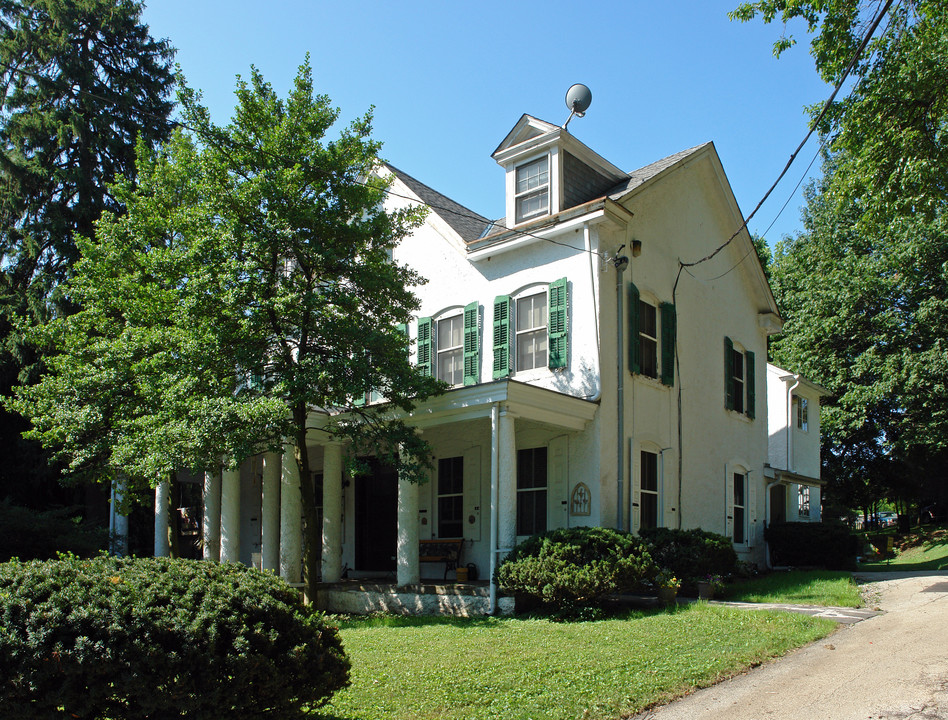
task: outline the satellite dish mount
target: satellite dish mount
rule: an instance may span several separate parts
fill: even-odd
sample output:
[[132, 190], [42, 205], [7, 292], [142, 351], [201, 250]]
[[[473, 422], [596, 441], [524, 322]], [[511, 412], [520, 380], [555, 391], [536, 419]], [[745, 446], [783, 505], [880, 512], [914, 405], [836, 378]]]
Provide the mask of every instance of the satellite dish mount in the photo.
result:
[[566, 95], [566, 105], [571, 111], [570, 115], [564, 124], [563, 129], [565, 130], [574, 116], [584, 117], [586, 111], [590, 105], [592, 100], [592, 94], [588, 87], [582, 84], [574, 84], [569, 89]]

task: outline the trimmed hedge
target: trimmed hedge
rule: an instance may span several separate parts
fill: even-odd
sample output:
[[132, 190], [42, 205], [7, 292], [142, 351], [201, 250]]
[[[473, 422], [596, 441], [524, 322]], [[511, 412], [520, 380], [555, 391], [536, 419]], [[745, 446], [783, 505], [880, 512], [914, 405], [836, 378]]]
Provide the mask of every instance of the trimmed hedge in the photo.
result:
[[779, 566], [817, 566], [832, 570], [856, 570], [856, 558], [860, 551], [860, 540], [843, 523], [829, 522], [812, 523], [804, 522], [773, 523], [765, 529], [764, 536], [770, 547], [773, 564]]
[[640, 535], [648, 542], [651, 555], [658, 565], [670, 571], [688, 586], [710, 575], [731, 576], [737, 569], [738, 559], [730, 538], [719, 534], [698, 529], [683, 530], [667, 528], [651, 528], [638, 531]]
[[0, 717], [26, 720], [65, 718], [124, 720], [187, 718], [194, 720], [214, 720], [237, 717], [297, 718], [305, 708], [318, 706], [349, 683], [349, 664], [337, 632], [319, 613], [303, 605], [297, 593], [279, 578], [240, 565], [154, 558], [96, 558], [88, 561], [71, 556], [52, 561], [12, 562], [0, 565]]
[[500, 589], [517, 597], [518, 609], [538, 607], [546, 611], [569, 614], [581, 609], [600, 607], [609, 595], [640, 589], [653, 578], [658, 569], [650, 557], [646, 543], [634, 535], [600, 527], [581, 527], [555, 530], [531, 537], [513, 549], [497, 570], [497, 579]]
[[40, 512], [0, 501], [0, 562], [5, 562], [15, 557], [21, 560], [46, 559], [55, 558], [59, 552], [68, 552], [89, 558], [108, 547], [108, 530], [82, 523], [72, 517], [76, 511], [72, 507]]

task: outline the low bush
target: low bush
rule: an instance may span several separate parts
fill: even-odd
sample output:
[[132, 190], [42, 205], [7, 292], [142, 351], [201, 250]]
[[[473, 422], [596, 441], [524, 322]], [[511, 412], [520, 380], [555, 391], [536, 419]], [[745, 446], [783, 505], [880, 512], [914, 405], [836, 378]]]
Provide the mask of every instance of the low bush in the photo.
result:
[[72, 556], [44, 562], [11, 562], [0, 565], [0, 717], [27, 720], [62, 718], [125, 720], [188, 718], [192, 720], [219, 720], [236, 717], [298, 718], [304, 709], [320, 705], [349, 682], [349, 664], [336, 629], [328, 625], [322, 615], [302, 603], [297, 593], [279, 578], [240, 565], [154, 558], [97, 558], [86, 561]]
[[71, 507], [40, 512], [0, 501], [0, 563], [15, 557], [21, 560], [48, 559], [56, 557], [59, 552], [67, 552], [86, 557], [92, 556], [107, 548], [108, 534], [106, 529], [84, 524], [74, 517], [75, 511]]
[[766, 528], [764, 536], [770, 547], [773, 564], [777, 566], [810, 567], [824, 567], [830, 570], [856, 570], [856, 558], [860, 550], [858, 538], [844, 524], [827, 522], [822, 523], [788, 522], [772, 524]]
[[517, 597], [518, 609], [540, 608], [545, 611], [564, 615], [579, 614], [583, 609], [600, 607], [609, 595], [637, 590], [645, 585], [658, 572], [645, 543], [639, 538], [630, 534], [599, 527], [555, 530], [531, 537], [513, 549], [497, 570], [497, 579], [500, 589]]
[[738, 561], [731, 539], [719, 534], [698, 529], [685, 530], [666, 528], [651, 528], [638, 531], [640, 536], [648, 542], [650, 555], [660, 567], [667, 569], [683, 581], [684, 589], [690, 593], [694, 592], [696, 582], [711, 575], [731, 577], [738, 570]]

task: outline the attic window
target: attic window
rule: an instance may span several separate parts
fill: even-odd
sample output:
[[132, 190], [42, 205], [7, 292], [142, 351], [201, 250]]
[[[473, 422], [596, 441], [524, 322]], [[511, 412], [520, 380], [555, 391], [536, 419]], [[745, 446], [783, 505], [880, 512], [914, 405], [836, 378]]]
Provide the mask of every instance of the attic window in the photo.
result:
[[531, 218], [545, 214], [549, 212], [549, 184], [548, 157], [546, 156], [520, 166], [516, 170], [516, 222], [522, 222]]

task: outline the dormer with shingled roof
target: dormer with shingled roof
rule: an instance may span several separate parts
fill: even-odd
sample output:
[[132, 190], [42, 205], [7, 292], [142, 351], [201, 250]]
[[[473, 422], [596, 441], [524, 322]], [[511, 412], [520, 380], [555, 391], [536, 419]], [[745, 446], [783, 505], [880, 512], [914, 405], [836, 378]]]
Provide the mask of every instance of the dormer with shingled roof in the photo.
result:
[[621, 181], [627, 179], [628, 175], [593, 151], [563, 128], [524, 114], [491, 156], [506, 170], [506, 227], [526, 225], [602, 196]]

